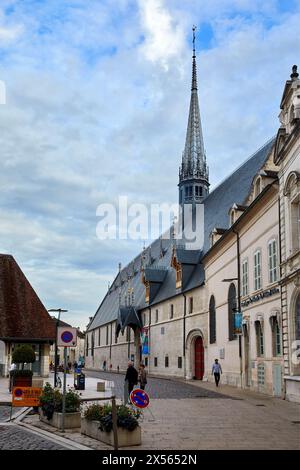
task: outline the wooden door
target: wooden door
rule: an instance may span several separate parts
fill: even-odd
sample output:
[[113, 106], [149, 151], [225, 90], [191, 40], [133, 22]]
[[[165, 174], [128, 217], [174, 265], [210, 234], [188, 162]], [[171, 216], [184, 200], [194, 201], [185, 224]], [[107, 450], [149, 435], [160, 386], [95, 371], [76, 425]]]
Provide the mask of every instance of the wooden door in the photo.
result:
[[203, 341], [201, 337], [197, 337], [195, 341], [195, 378], [199, 380], [203, 380], [204, 370], [204, 352]]

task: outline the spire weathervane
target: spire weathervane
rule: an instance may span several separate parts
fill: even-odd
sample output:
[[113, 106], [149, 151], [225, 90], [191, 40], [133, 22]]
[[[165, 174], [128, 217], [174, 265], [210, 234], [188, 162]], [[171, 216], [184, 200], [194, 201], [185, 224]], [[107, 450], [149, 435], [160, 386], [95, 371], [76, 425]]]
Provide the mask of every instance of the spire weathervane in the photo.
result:
[[193, 57], [195, 57], [195, 32], [197, 28], [194, 24], [192, 29], [193, 33]]

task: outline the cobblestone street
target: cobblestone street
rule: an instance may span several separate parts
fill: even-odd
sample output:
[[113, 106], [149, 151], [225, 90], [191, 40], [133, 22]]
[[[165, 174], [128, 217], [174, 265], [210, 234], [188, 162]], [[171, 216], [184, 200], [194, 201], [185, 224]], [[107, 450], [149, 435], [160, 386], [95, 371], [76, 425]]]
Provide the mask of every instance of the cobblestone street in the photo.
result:
[[[148, 378], [148, 382], [145, 389], [152, 399], [175, 399], [198, 398], [202, 397], [205, 398], [227, 398], [229, 397], [215, 391], [195, 386], [191, 384], [173, 380], [149, 377]], [[97, 377], [102, 380], [110, 381], [114, 382], [114, 392], [117, 398], [123, 398], [124, 392], [124, 380], [125, 376], [123, 373], [115, 374], [117, 373], [90, 371], [86, 370], [85, 373], [87, 377]]]
[[16, 425], [12, 424], [3, 425], [2, 423], [0, 426], [0, 449], [3, 450], [64, 450], [65, 448], [45, 438], [39, 437], [39, 436], [28, 431], [20, 428]]

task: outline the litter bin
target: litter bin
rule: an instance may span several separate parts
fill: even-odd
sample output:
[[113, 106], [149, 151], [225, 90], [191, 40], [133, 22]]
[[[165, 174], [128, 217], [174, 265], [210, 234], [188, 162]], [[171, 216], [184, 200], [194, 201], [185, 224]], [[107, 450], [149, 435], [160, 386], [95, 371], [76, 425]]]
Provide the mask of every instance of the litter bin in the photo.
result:
[[85, 390], [85, 374], [81, 373], [83, 372], [77, 373], [77, 371], [74, 375], [74, 388], [77, 390]]

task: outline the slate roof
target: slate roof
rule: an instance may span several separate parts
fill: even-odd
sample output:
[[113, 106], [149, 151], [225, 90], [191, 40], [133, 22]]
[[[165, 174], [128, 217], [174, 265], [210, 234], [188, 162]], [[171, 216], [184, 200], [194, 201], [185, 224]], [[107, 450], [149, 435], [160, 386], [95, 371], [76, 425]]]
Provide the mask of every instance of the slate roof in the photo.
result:
[[[171, 267], [171, 261], [173, 248], [171, 239], [155, 240], [145, 252], [141, 252], [138, 256], [119, 272], [109, 290], [105, 296], [88, 328], [89, 331], [109, 322], [117, 320], [119, 309], [119, 294], [121, 298], [121, 304], [124, 304], [124, 299], [129, 287], [134, 290], [134, 306], [137, 311], [146, 307], [145, 298], [145, 287], [142, 282], [142, 275], [141, 268], [145, 255], [144, 265], [154, 266], [158, 268], [163, 268], [167, 271], [163, 281], [151, 305], [152, 305], [194, 288], [203, 284], [205, 280], [204, 268], [201, 263], [201, 258], [210, 248], [209, 236], [214, 227], [229, 228], [228, 210], [235, 203], [243, 205], [249, 193], [254, 176], [260, 170], [267, 158], [275, 141], [274, 137], [255, 153], [222, 182], [204, 199], [204, 250], [197, 255], [197, 263], [194, 267], [189, 278], [181, 290], [176, 289], [175, 269]], [[165, 255], [161, 257], [161, 244]], [[191, 255], [181, 254], [183, 258]], [[150, 259], [149, 248], [151, 248], [151, 261]]]
[[18, 265], [12, 255], [0, 254], [0, 339], [4, 340], [43, 341], [51, 341], [55, 339], [55, 326], [54, 322]]

